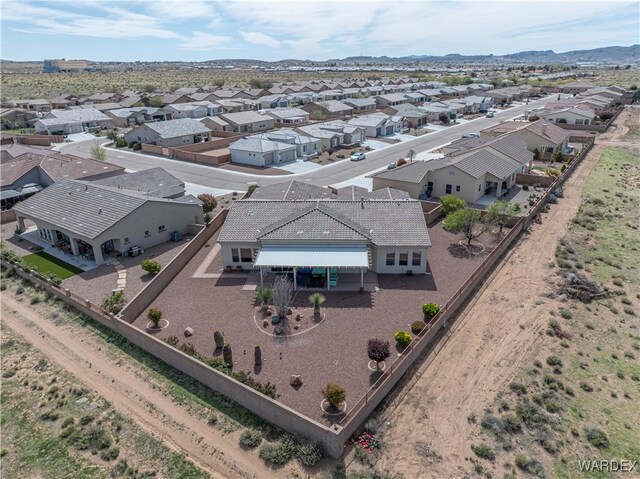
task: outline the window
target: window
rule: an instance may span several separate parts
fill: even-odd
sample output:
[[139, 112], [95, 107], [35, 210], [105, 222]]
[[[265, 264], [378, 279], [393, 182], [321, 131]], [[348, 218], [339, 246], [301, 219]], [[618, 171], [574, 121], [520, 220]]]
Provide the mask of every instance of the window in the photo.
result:
[[478, 186], [478, 191], [481, 191], [482, 186], [480, 183]]
[[145, 230], [144, 235], [145, 237], [149, 237], [150, 235], [150, 234], [149, 230]]
[[412, 266], [420, 266], [421, 264], [421, 252], [415, 252], [415, 250], [412, 254]]
[[232, 251], [232, 262], [236, 263], [239, 262], [239, 251], [237, 248], [233, 248]]
[[434, 182], [430, 181], [428, 182], [427, 183], [427, 191], [429, 192], [433, 191], [433, 183]]
[[389, 266], [394, 266], [395, 264], [395, 252], [390, 252], [392, 253], [387, 253], [386, 258], [386, 265]]
[[130, 239], [129, 237], [125, 237], [124, 239], [124, 243], [126, 244], [130, 243]]
[[456, 192], [460, 192], [461, 191], [461, 187], [458, 185], [456, 185]]
[[166, 230], [166, 229], [165, 225], [159, 225], [158, 227], [158, 231], [161, 232]]
[[240, 261], [244, 263], [251, 263], [253, 259], [252, 253], [252, 249], [248, 248], [241, 248], [240, 251]]
[[447, 184], [445, 188], [445, 193], [447, 194], [451, 194], [452, 190], [452, 185], [448, 184]]
[[401, 252], [399, 255], [399, 265], [402, 266], [407, 266], [408, 264], [408, 252]]

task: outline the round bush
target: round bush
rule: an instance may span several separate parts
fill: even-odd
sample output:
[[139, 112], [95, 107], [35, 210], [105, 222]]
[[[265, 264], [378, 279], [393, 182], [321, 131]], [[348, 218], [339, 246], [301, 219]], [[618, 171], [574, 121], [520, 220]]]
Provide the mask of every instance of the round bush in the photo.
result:
[[298, 445], [296, 452], [296, 456], [301, 464], [306, 467], [312, 467], [316, 465], [324, 456], [324, 449], [320, 444], [312, 442], [305, 442]]
[[426, 324], [422, 321], [414, 321], [411, 325], [411, 331], [416, 335], [418, 335], [426, 326]]
[[247, 448], [254, 448], [260, 445], [262, 441], [262, 438], [259, 432], [250, 429], [246, 429], [240, 436], [240, 444]]
[[400, 346], [404, 347], [408, 346], [411, 342], [412, 338], [411, 334], [403, 330], [399, 330], [394, 334], [394, 338]]
[[425, 320], [429, 320], [433, 318], [440, 310], [440, 306], [434, 303], [427, 303], [422, 306], [422, 310], [425, 317]]
[[346, 397], [346, 393], [345, 389], [341, 386], [337, 384], [333, 383], [328, 383], [323, 390], [323, 394], [325, 398], [329, 403], [332, 407], [336, 408], [340, 406], [344, 401]]
[[145, 259], [141, 264], [142, 269], [149, 274], [154, 275], [160, 272], [161, 268], [161, 267], [160, 263], [156, 260], [150, 259]]

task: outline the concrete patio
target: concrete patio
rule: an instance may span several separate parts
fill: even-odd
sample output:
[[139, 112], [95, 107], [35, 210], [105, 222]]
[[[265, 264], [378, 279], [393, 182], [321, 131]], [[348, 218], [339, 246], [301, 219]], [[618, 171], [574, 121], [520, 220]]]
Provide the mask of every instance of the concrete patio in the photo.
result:
[[95, 261], [90, 260], [85, 257], [79, 255], [77, 256], [64, 252], [53, 245], [42, 240], [39, 235], [37, 227], [32, 227], [25, 232], [19, 235], [23, 239], [43, 248], [44, 252], [61, 260], [86, 272], [97, 267]]

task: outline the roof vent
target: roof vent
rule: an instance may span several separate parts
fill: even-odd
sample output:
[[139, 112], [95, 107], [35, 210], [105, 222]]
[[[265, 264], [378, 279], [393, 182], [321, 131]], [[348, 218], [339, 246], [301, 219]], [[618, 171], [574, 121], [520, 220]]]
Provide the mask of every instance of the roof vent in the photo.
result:
[[362, 210], [363, 208], [364, 210], [364, 196], [361, 196], [360, 201]]
[[298, 230], [297, 233], [299, 235], [303, 234], [305, 232], [302, 230]]
[[102, 212], [102, 208], [99, 208], [98, 213], [99, 214], [103, 213]]

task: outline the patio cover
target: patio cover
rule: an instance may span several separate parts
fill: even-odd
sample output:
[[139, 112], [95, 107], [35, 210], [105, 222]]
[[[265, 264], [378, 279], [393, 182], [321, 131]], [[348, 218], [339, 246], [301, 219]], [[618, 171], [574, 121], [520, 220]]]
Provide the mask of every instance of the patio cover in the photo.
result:
[[286, 246], [264, 245], [261, 249], [255, 262], [255, 266], [280, 266], [303, 267], [369, 267], [367, 246], [334, 246], [330, 247], [318, 246], [309, 246], [305, 247], [297, 246]]

